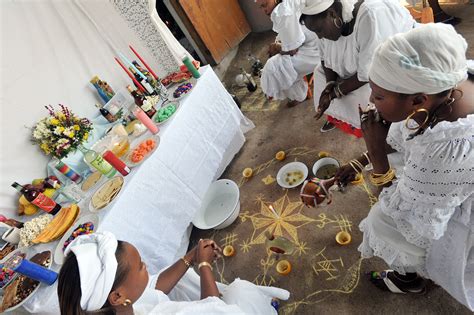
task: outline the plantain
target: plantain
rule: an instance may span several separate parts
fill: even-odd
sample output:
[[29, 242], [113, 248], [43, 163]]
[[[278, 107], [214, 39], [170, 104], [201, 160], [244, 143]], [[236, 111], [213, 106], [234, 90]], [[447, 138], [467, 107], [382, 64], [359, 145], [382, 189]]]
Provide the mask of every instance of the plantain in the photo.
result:
[[32, 242], [36, 244], [39, 243], [47, 243], [55, 240], [61, 237], [69, 228], [75, 221], [79, 214], [79, 208], [75, 203], [68, 208], [63, 208], [53, 219], [46, 227]]

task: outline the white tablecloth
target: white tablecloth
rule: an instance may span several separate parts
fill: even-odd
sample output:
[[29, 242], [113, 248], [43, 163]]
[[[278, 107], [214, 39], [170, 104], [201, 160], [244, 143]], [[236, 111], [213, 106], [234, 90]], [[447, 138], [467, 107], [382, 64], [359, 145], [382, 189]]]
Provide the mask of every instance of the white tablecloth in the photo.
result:
[[[153, 155], [126, 177], [126, 185], [111, 209], [100, 213], [101, 221], [99, 230], [112, 231], [119, 239], [128, 241], [137, 247], [152, 274], [175, 261], [179, 256], [183, 255], [187, 247], [191, 222], [209, 185], [220, 176], [233, 157], [241, 148], [245, 140], [244, 133], [253, 128], [253, 123], [243, 115], [210, 67], [202, 67], [201, 71], [202, 75], [195, 87], [181, 102], [179, 109], [172, 119], [160, 129], [161, 143]], [[57, 304], [56, 285], [49, 287], [44, 286], [24, 306], [30, 312], [57, 313]]]

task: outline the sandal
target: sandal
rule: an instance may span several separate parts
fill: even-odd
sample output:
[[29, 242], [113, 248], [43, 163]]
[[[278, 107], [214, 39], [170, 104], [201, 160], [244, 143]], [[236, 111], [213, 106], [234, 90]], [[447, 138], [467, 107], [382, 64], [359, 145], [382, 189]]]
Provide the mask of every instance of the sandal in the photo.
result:
[[426, 293], [426, 283], [423, 278], [419, 277], [409, 281], [399, 280], [402, 282], [406, 282], [408, 287], [397, 286], [388, 276], [389, 273], [393, 273], [393, 270], [385, 270], [380, 272], [374, 271], [369, 272], [369, 279], [374, 285], [383, 290], [398, 294], [408, 294], [422, 295]]

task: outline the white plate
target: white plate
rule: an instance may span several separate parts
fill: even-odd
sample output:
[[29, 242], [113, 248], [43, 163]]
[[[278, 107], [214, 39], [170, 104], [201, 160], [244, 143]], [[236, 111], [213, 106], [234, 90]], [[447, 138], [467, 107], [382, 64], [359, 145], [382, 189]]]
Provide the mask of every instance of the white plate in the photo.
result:
[[[300, 162], [291, 162], [281, 167], [277, 174], [277, 182], [281, 187], [286, 188], [293, 188], [298, 186], [304, 182], [308, 175], [308, 169], [306, 165]], [[287, 184], [285, 181], [286, 174], [290, 172], [294, 172], [297, 171], [301, 171], [303, 174], [303, 178], [300, 180], [291, 185]]]
[[63, 248], [64, 244], [78, 226], [87, 222], [92, 222], [94, 225], [94, 232], [97, 230], [99, 222], [99, 218], [97, 215], [93, 214], [89, 214], [79, 218], [74, 223], [63, 236], [59, 242], [55, 250], [54, 255], [54, 262], [59, 265], [62, 265], [64, 261], [65, 256], [64, 255]]
[[[16, 305], [4, 311], [4, 313], [9, 312], [10, 312], [17, 309], [23, 305], [25, 303], [38, 291], [42, 284], [40, 281], [37, 287], [31, 292], [29, 296], [26, 297], [26, 298]], [[35, 255], [36, 253], [29, 255], [28, 254], [26, 251], [28, 249], [24, 248], [21, 248], [23, 249], [18, 249], [15, 251], [19, 250], [23, 250], [23, 252], [25, 252], [27, 256], [25, 256], [29, 259]], [[48, 269], [51, 269], [52, 263], [52, 258], [51, 256], [50, 266], [49, 264]], [[2, 302], [3, 300], [3, 295], [1, 300]], [[37, 253], [40, 253], [44, 251], [41, 251]], [[51, 254], [52, 256], [52, 252], [50, 250]]]
[[[118, 196], [122, 190], [124, 186], [124, 179], [120, 174], [109, 179], [100, 186], [92, 195], [89, 201], [89, 210], [92, 212], [99, 212], [107, 209], [116, 201]], [[120, 188], [116, 191], [114, 195], [112, 195], [112, 198], [109, 203], [100, 208], [95, 208], [93, 205], [92, 201], [95, 195], [98, 194], [101, 189], [102, 189], [112, 181], [120, 181], [121, 179], [121, 184]]]
[[[177, 112], [180, 105], [180, 102], [178, 101], [167, 101], [162, 105], [160, 109], [157, 110], [157, 112], [153, 118], [154, 123], [159, 124], [157, 125], [162, 125], [169, 121]], [[175, 111], [174, 113], [165, 120], [161, 122], [159, 122], [156, 120], [159, 110], [162, 108], [169, 106], [170, 105], [175, 105], [176, 110]]]
[[[197, 80], [196, 79], [192, 77], [192, 78], [186, 81], [182, 82], [175, 86], [173, 86], [169, 93], [169, 101], [173, 102], [179, 100], [190, 93], [195, 87], [197, 82]], [[187, 93], [181, 94], [181, 96], [177, 98], [174, 97], [174, 93], [177, 88], [178, 90], [178, 87], [187, 83], [191, 83], [192, 85], [192, 87]]]
[[[160, 138], [158, 134], [154, 135], [146, 134], [146, 136], [142, 136], [135, 139], [133, 141], [130, 146], [130, 149], [128, 153], [124, 156], [123, 161], [128, 167], [132, 168], [137, 166], [141, 164], [153, 154], [159, 146], [160, 142]], [[154, 149], [145, 156], [140, 162], [136, 163], [130, 160], [133, 152], [143, 141], [148, 140], [146, 139], [151, 139], [155, 140], [156, 144]]]

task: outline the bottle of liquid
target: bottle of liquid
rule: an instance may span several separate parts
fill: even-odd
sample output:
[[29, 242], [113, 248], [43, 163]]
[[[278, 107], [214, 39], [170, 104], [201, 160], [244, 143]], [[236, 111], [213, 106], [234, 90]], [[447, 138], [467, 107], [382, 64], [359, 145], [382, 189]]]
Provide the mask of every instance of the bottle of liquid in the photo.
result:
[[129, 69], [134, 76], [137, 81], [145, 88], [146, 92], [150, 95], [157, 95], [156, 91], [153, 88], [146, 78], [144, 78], [137, 73], [131, 66]]
[[261, 73], [264, 66], [262, 62], [257, 58], [251, 54], [249, 54], [247, 59], [251, 64], [252, 70], [252, 74], [255, 76], [261, 77]]
[[25, 198], [31, 203], [37, 206], [44, 211], [53, 215], [57, 214], [61, 210], [61, 206], [52, 199], [43, 194], [40, 190], [31, 185], [25, 186], [20, 185], [15, 181], [11, 186], [24, 195]]
[[241, 69], [242, 74], [246, 80], [245, 81], [248, 91], [253, 92], [257, 89], [257, 85], [255, 81], [252, 76], [248, 73], [242, 68]]
[[183, 64], [185, 65], [188, 70], [193, 76], [196, 79], [200, 77], [200, 73], [199, 72], [194, 65], [189, 57], [190, 56], [185, 55], [182, 59]]
[[116, 170], [111, 164], [104, 160], [102, 156], [93, 150], [88, 149], [84, 147], [81, 145], [79, 145], [78, 148], [83, 154], [86, 162], [93, 166], [93, 167], [106, 176], [110, 178], [114, 176], [115, 175], [117, 171]]
[[294, 243], [282, 236], [275, 236], [269, 232], [267, 230], [265, 234], [267, 237], [267, 239], [265, 244], [267, 249], [277, 254], [290, 255], [294, 252], [295, 248]]
[[96, 107], [100, 109], [99, 110], [102, 115], [107, 121], [111, 123], [116, 121], [116, 117], [110, 113], [107, 109], [102, 106], [98, 104], [95, 104]]
[[[144, 96], [140, 94], [129, 85], [127, 87], [128, 90], [131, 94], [135, 101], [135, 104], [141, 108], [143, 109], [143, 105], [146, 100], [145, 96]], [[156, 114], [156, 109], [153, 107], [148, 110], [144, 110], [150, 119], [151, 118]]]

